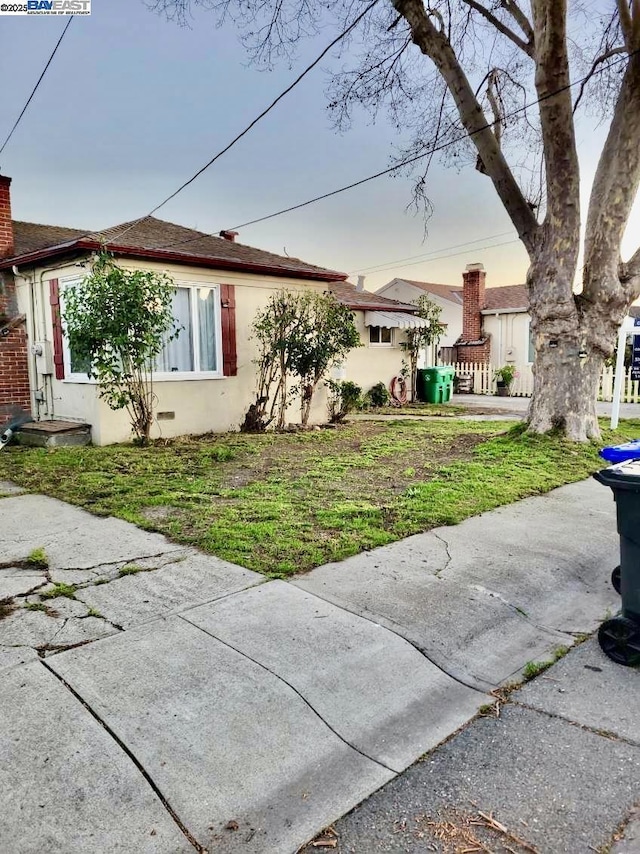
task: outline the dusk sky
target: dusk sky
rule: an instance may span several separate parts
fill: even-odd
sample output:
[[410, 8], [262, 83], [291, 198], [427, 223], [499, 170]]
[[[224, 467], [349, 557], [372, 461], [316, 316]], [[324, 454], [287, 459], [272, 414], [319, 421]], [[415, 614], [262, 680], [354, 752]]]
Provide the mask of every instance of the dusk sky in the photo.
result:
[[[217, 30], [211, 13], [199, 12], [190, 29], [165, 21], [136, 0], [93, 0], [92, 15], [74, 20], [34, 100], [0, 160], [0, 172], [12, 177], [13, 218], [83, 228], [103, 228], [144, 215], [189, 177], [263, 109], [335, 36], [332, 30], [303, 45], [291, 69], [284, 63], [268, 74], [251, 68], [233, 26]], [[435, 165], [430, 178], [430, 195], [436, 209], [424, 241], [422, 218], [406, 211], [411, 185], [409, 178], [384, 178], [306, 208], [241, 230], [238, 241], [349, 273], [353, 282], [362, 268], [387, 267], [379, 272], [367, 272], [366, 288], [373, 291], [395, 276], [459, 284], [466, 263], [481, 261], [488, 272], [488, 286], [523, 282], [528, 259], [488, 179], [470, 169], [461, 173]], [[389, 166], [392, 147], [406, 142], [382, 118], [373, 126], [362, 114], [348, 133], [340, 135], [332, 127], [324, 105], [328, 71], [338, 63], [328, 57], [244, 139], [156, 216], [215, 233], [345, 185]], [[0, 136], [4, 140], [68, 19], [53, 17], [3, 17], [0, 23], [0, 74], [3, 106]], [[603, 133], [583, 122], [578, 133], [585, 177], [590, 177]], [[640, 243], [640, 211], [637, 205], [625, 248], [628, 254]], [[430, 262], [402, 261], [429, 253], [455, 256]], [[479, 241], [462, 251], [451, 247]], [[508, 244], [486, 249], [479, 248], [493, 243]]]

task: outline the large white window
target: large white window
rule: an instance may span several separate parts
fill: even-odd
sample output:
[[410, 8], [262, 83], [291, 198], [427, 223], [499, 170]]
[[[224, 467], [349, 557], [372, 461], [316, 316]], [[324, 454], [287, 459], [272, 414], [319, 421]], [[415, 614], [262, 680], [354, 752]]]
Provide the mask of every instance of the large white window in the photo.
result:
[[[173, 300], [173, 314], [180, 332], [177, 338], [167, 341], [156, 361], [154, 375], [155, 380], [181, 380], [219, 377], [223, 374], [220, 305], [220, 291], [218, 286], [180, 285], [176, 289]], [[88, 382], [87, 370], [88, 366], [71, 351], [65, 337], [64, 350], [65, 378], [78, 382]], [[66, 281], [64, 287], [72, 287], [76, 282]]]
[[159, 355], [156, 364], [156, 372], [159, 379], [166, 375], [220, 375], [222, 371], [220, 308], [219, 287], [178, 287], [174, 296], [173, 305], [174, 316], [180, 331], [178, 337], [168, 342]]

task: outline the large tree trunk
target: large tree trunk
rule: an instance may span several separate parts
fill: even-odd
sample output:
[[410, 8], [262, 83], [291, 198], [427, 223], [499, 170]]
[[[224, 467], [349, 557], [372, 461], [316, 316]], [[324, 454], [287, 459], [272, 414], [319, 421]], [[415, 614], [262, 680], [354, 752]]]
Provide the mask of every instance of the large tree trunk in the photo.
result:
[[572, 286], [575, 263], [575, 253], [572, 249], [558, 257], [555, 252], [548, 252], [542, 244], [528, 274], [530, 301], [531, 327], [535, 351], [533, 371], [534, 375], [534, 389], [528, 416], [529, 431], [543, 433], [556, 429], [563, 432], [572, 440], [585, 441], [599, 436], [595, 402], [603, 356], [588, 346], [584, 324]]
[[563, 432], [569, 440], [582, 442], [598, 438], [600, 434], [596, 409], [596, 402], [603, 359], [596, 352], [583, 357], [578, 356], [575, 340], [566, 339], [559, 342], [557, 348], [551, 349], [545, 346], [536, 351], [534, 370], [534, 391], [528, 414], [529, 431], [543, 434], [555, 429]]

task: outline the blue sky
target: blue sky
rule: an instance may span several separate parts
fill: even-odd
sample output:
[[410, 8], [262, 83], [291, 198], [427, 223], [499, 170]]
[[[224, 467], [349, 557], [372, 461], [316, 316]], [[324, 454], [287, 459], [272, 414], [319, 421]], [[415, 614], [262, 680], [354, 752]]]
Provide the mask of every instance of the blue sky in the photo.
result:
[[[212, 15], [200, 11], [189, 30], [154, 15], [138, 0], [93, 0], [92, 16], [74, 20], [30, 108], [0, 160], [0, 172], [12, 176], [13, 213], [17, 219], [87, 228], [102, 228], [143, 215], [174, 190], [263, 109], [332, 38], [330, 33], [304, 44], [291, 69], [284, 63], [269, 73], [249, 67], [246, 55], [233, 28], [216, 29]], [[429, 190], [436, 209], [425, 242], [422, 219], [406, 211], [411, 186], [408, 178], [382, 178], [357, 189], [290, 214], [241, 230], [239, 241], [354, 274], [363, 268], [388, 264], [389, 270], [367, 274], [366, 287], [372, 290], [397, 276], [457, 284], [467, 262], [483, 261], [490, 285], [523, 282], [527, 264], [525, 252], [517, 242], [481, 251], [473, 247], [448, 259], [405, 266], [391, 262], [486, 238], [485, 244], [508, 242], [512, 228], [487, 178], [469, 170], [462, 173], [434, 166]], [[196, 182], [156, 214], [162, 218], [215, 233], [362, 178], [388, 166], [392, 146], [404, 142], [383, 119], [371, 126], [364, 115], [346, 135], [336, 134], [326, 112], [324, 91], [332, 61], [329, 57], [288, 96], [253, 131]], [[24, 103], [67, 19], [52, 17], [3, 17], [0, 23], [0, 78], [3, 82], [0, 135], [3, 139]], [[591, 173], [602, 132], [583, 125], [580, 136], [584, 175]], [[640, 243], [640, 216], [635, 215], [633, 229]], [[634, 250], [632, 234], [627, 247]]]

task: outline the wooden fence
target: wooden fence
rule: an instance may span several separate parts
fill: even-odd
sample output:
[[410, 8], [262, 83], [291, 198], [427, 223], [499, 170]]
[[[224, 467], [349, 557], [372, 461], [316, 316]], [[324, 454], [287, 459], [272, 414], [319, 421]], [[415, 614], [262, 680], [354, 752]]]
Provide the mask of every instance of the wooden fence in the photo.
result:
[[[473, 375], [473, 393], [496, 395], [496, 383], [494, 377], [495, 365], [478, 363], [478, 364], [455, 363], [451, 365], [455, 370], [457, 375], [468, 374]], [[516, 376], [511, 387], [511, 396], [531, 397], [533, 390], [533, 376], [531, 366], [518, 366]], [[622, 397], [622, 403], [640, 403], [640, 383], [631, 379], [631, 368], [626, 368], [623, 382]], [[599, 398], [604, 401], [613, 401], [614, 373], [614, 367], [604, 367], [601, 376]]]

